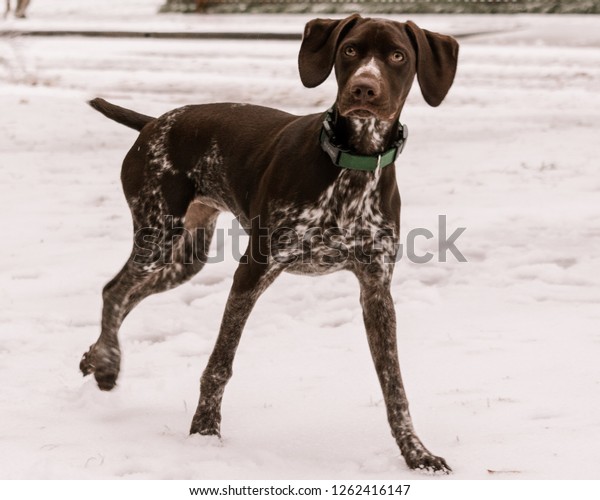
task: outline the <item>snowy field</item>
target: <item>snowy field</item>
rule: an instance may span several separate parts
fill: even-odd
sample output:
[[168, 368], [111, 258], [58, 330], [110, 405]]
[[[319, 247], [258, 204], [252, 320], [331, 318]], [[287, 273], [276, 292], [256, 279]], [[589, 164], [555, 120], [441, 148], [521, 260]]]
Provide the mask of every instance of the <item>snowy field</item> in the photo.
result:
[[[121, 331], [123, 362], [118, 387], [104, 394], [77, 370], [80, 356], [98, 336], [102, 286], [119, 270], [131, 248], [131, 221], [119, 182], [120, 162], [137, 134], [96, 114], [84, 101], [97, 95], [148, 114], [158, 114], [183, 104], [216, 101], [245, 101], [302, 113], [325, 110], [336, 96], [333, 79], [313, 91], [302, 87], [295, 67], [299, 42], [219, 41], [30, 37], [0, 37], [0, 216], [4, 242], [0, 262], [0, 479], [85, 478], [208, 479], [416, 479], [423, 476], [407, 469], [390, 434], [381, 394], [367, 348], [355, 279], [344, 272], [319, 278], [284, 275], [261, 298], [246, 327], [223, 403], [222, 441], [187, 434], [198, 396], [198, 380], [212, 348], [236, 264], [228, 237], [214, 243], [213, 253], [224, 253], [226, 261], [209, 265], [189, 284], [145, 301], [127, 319]], [[416, 254], [435, 253], [433, 261], [419, 265], [404, 257], [396, 268], [393, 290], [398, 318], [401, 364], [417, 431], [430, 450], [447, 458], [456, 479], [600, 479], [600, 124], [600, 17], [413, 16], [421, 26], [447, 33], [499, 30], [503, 33], [462, 39], [458, 76], [445, 102], [437, 110], [426, 105], [415, 87], [403, 114], [412, 136], [396, 167], [403, 201], [403, 239], [412, 228], [425, 228], [438, 235], [438, 214], [447, 216], [447, 233], [466, 227], [456, 244], [469, 262], [438, 259], [436, 239], [418, 238]], [[160, 0], [104, 0], [100, 2], [33, 0], [27, 21], [0, 20], [0, 29], [104, 28], [173, 30], [252, 29], [299, 32], [309, 16], [245, 17], [154, 16]], [[223, 231], [231, 225], [230, 216], [219, 219]]]

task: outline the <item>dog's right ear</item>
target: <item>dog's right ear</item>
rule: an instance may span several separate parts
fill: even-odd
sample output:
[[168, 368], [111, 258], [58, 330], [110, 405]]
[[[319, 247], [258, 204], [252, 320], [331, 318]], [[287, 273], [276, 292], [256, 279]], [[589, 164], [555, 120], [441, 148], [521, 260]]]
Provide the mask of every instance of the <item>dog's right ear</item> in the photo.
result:
[[406, 25], [408, 33], [413, 36], [413, 41], [417, 55], [417, 78], [424, 98], [429, 105], [436, 107], [442, 102], [449, 90], [455, 77], [457, 66], [459, 47], [458, 43], [454, 38], [425, 30], [420, 28], [411, 21], [407, 21]]
[[311, 20], [306, 24], [298, 60], [300, 77], [304, 86], [311, 88], [318, 86], [326, 80], [332, 70], [335, 60], [335, 54], [341, 40], [361, 17], [356, 13], [342, 20], [320, 19]]

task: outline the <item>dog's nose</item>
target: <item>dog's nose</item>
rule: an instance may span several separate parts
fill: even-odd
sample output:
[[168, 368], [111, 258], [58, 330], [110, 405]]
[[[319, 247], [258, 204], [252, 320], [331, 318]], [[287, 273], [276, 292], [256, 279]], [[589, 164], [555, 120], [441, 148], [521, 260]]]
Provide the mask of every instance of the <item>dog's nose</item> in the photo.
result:
[[352, 84], [350, 91], [353, 97], [358, 101], [362, 103], [368, 103], [374, 101], [380, 94], [380, 86], [378, 82], [373, 79], [369, 79], [363, 78], [355, 80]]

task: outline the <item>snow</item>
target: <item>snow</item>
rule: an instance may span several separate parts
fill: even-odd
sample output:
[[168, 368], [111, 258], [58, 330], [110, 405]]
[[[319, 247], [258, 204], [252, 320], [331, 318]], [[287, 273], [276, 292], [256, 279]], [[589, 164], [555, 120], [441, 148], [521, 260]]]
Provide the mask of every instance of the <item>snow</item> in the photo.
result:
[[[366, 344], [355, 278], [346, 272], [318, 278], [283, 275], [260, 300], [245, 329], [223, 405], [222, 441], [187, 434], [198, 396], [198, 381], [214, 341], [235, 267], [232, 242], [225, 232], [212, 249], [225, 255], [225, 261], [208, 265], [190, 284], [146, 300], [127, 319], [121, 331], [123, 365], [117, 389], [105, 394], [78, 372], [79, 358], [98, 335], [102, 286], [115, 275], [130, 251], [132, 222], [119, 185], [119, 166], [136, 133], [103, 118], [84, 103], [97, 95], [142, 112], [155, 115], [189, 102], [246, 101], [303, 113], [325, 110], [336, 96], [333, 79], [313, 90], [303, 89], [295, 68], [299, 42], [0, 37], [0, 215], [4, 241], [0, 263], [0, 407], [0, 479], [320, 479], [416, 479], [423, 476], [408, 470], [391, 438], [380, 391]], [[600, 335], [599, 124], [600, 114], [600, 18], [592, 16], [413, 16], [421, 26], [447, 33], [505, 30], [501, 33], [463, 39], [457, 80], [445, 102], [436, 110], [425, 105], [416, 85], [403, 114], [411, 135], [396, 169], [403, 201], [403, 243], [412, 228], [427, 228], [436, 238], [416, 237], [415, 254], [435, 253], [435, 258], [423, 265], [402, 258], [394, 274], [393, 291], [398, 317], [401, 364], [417, 432], [431, 450], [445, 457], [459, 479], [513, 478], [520, 479], [598, 479], [600, 427]], [[95, 2], [35, 0], [25, 21], [7, 19], [0, 29], [249, 30], [299, 32], [309, 16], [156, 16], [159, 0], [106, 0]], [[447, 215], [447, 233], [466, 227], [456, 244], [469, 262], [459, 263], [450, 253], [442, 263], [437, 253], [438, 215]], [[231, 226], [231, 216], [223, 215], [218, 224], [223, 233]]]

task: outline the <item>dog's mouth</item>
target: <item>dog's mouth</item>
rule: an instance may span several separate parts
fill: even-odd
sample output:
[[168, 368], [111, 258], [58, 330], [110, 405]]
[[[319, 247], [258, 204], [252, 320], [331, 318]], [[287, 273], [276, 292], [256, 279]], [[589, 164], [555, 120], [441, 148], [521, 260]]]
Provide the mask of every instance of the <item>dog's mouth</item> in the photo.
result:
[[345, 116], [349, 118], [354, 118], [365, 119], [376, 118], [379, 116], [375, 112], [370, 109], [366, 108], [358, 108], [349, 111], [345, 113]]
[[359, 105], [349, 106], [345, 108], [339, 109], [340, 114], [346, 118], [369, 119], [378, 119], [380, 120], [387, 119], [387, 115], [380, 110], [372, 106], [367, 106], [363, 105]]

